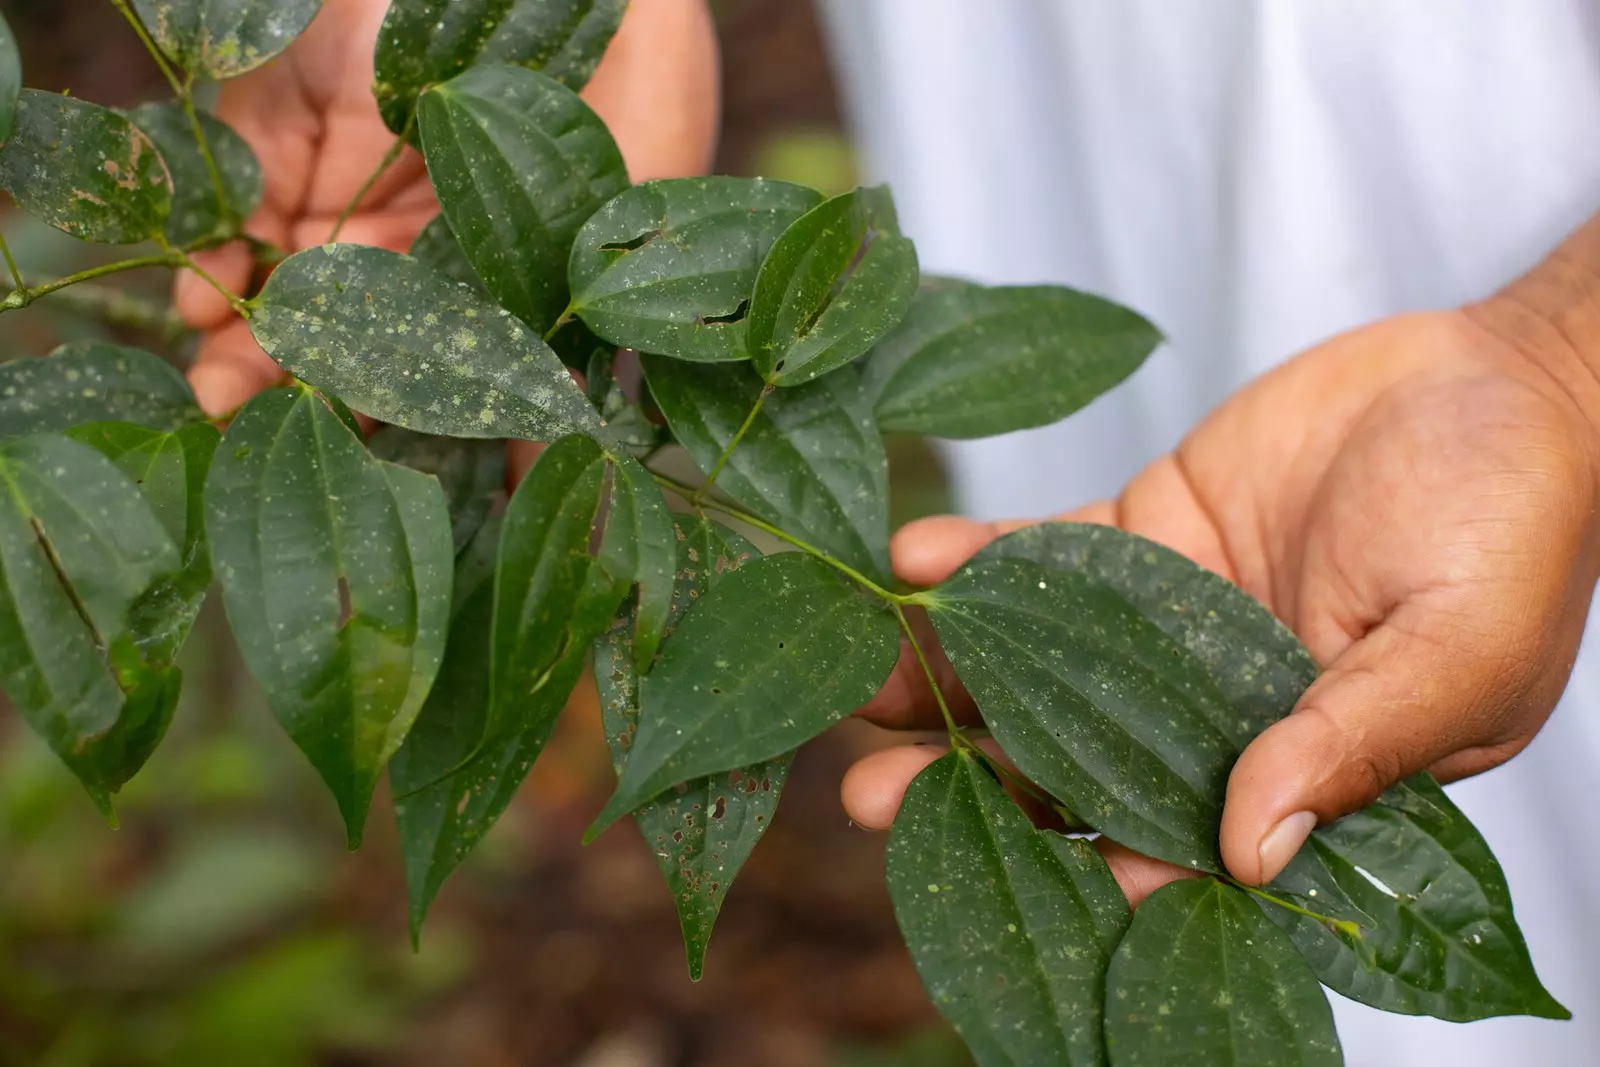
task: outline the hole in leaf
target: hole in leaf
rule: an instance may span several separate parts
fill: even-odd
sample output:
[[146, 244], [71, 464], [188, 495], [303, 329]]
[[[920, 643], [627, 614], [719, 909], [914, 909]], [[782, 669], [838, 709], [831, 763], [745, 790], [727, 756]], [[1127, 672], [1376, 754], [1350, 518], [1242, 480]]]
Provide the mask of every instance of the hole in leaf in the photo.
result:
[[341, 629], [347, 625], [353, 613], [353, 608], [348, 580], [342, 574], [337, 581], [337, 591], [339, 603], [339, 609], [337, 626]]
[[739, 322], [746, 318], [750, 305], [750, 300], [746, 297], [731, 314], [716, 316], [706, 316], [696, 315], [695, 320], [696, 326], [706, 326], [722, 324], [731, 324]]
[[722, 695], [723, 691], [722, 689], [717, 687], [713, 687], [710, 691], [712, 695]]
[[726, 809], [726, 797], [718, 797], [711, 815], [712, 818], [721, 820], [725, 815]]
[[612, 251], [627, 252], [639, 249], [661, 235], [661, 229], [652, 229], [629, 241], [607, 243], [600, 246], [600, 251]]

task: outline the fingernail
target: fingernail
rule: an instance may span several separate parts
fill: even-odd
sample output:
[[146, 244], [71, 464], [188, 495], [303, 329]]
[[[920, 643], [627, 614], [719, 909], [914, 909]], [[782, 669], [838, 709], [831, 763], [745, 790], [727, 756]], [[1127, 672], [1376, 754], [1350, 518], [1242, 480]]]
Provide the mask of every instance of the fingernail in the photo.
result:
[[1300, 811], [1286, 817], [1264, 836], [1259, 847], [1261, 870], [1260, 877], [1263, 884], [1277, 877], [1294, 857], [1316, 826], [1318, 818], [1314, 812]]

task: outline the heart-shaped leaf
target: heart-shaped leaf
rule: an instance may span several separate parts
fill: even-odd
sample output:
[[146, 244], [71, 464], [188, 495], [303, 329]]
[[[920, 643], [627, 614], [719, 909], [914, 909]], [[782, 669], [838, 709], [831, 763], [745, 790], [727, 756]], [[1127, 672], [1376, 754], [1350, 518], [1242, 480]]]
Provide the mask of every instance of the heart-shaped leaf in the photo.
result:
[[44, 358], [23, 358], [0, 363], [0, 438], [63, 429], [87, 423], [107, 421], [129, 422], [159, 430], [171, 430], [204, 418], [183, 375], [163, 359], [147, 351], [96, 341], [79, 341], [63, 345]]
[[377, 461], [321, 398], [304, 388], [271, 390], [250, 401], [232, 423], [213, 463], [206, 489], [206, 524], [230, 622], [247, 665], [281, 724], [318, 770], [337, 800], [353, 847], [358, 846], [375, 782], [420, 710], [442, 658], [453, 551], [443, 493], [431, 477]]
[[1160, 333], [1142, 316], [1100, 298], [1060, 286], [986, 287], [969, 285], [919, 293], [905, 321], [875, 347], [863, 366], [863, 378], [881, 430], [952, 438], [984, 437], [1052, 423], [1070, 415], [1132, 374], [1161, 341]]
[[22, 85], [21, 61], [14, 34], [4, 16], [0, 14], [0, 146], [8, 139], [13, 128]]
[[898, 626], [885, 604], [856, 588], [826, 564], [810, 556], [790, 553], [753, 561], [738, 569], [682, 618], [643, 687], [641, 719], [618, 788], [590, 832], [592, 836], [678, 783], [777, 758], [822, 732], [874, 696], [889, 674], [899, 653]]
[[1102, 1027], [1105, 969], [1130, 920], [1127, 902], [1105, 862], [1087, 842], [1035, 830], [985, 767], [959, 749], [925, 768], [909, 786], [894, 823], [887, 850], [887, 884], [902, 933], [931, 999], [966, 1041], [979, 1067], [1016, 1067], [1027, 1064], [1099, 1067], [1106, 1061]]
[[749, 314], [749, 347], [754, 367], [767, 383], [789, 386], [808, 382], [865, 354], [905, 317], [918, 285], [918, 259], [911, 241], [899, 234], [893, 201], [885, 187], [862, 188], [826, 201], [789, 226], [774, 243], [761, 266], [753, 292]]
[[451, 519], [453, 545], [457, 553], [465, 549], [488, 518], [504, 489], [506, 465], [506, 445], [496, 440], [450, 438], [416, 433], [397, 426], [387, 426], [378, 430], [366, 443], [374, 457], [435, 476], [442, 487]]
[[496, 301], [541, 334], [561, 316], [568, 303], [566, 264], [579, 228], [605, 201], [629, 186], [626, 166], [604, 123], [573, 91], [547, 76], [520, 67], [479, 66], [423, 94], [417, 111], [420, 139], [443, 212], [467, 259]]
[[[793, 756], [785, 754], [774, 759], [685, 783], [631, 813], [657, 860], [678, 913], [691, 980], [699, 980], [714, 923], [733, 881], [774, 816]], [[606, 736], [615, 770], [621, 775], [639, 723], [641, 681], [632, 653], [635, 610], [624, 610], [595, 647], [595, 673]], [[671, 623], [746, 562], [760, 558], [759, 551], [740, 536], [703, 518], [681, 520], [676, 527], [677, 571], [671, 599]]]
[[879, 580], [888, 575], [888, 459], [852, 369], [803, 387], [772, 391], [765, 396], [763, 383], [748, 367], [698, 365], [648, 355], [642, 359], [647, 381], [676, 438], [703, 471], [712, 471], [759, 401], [763, 404], [718, 476], [716, 486], [761, 517]]
[[297, 253], [278, 266], [262, 291], [250, 323], [254, 335], [263, 348], [296, 377], [331, 392], [369, 416], [421, 432], [473, 438], [518, 438], [547, 441], [575, 432], [598, 434], [603, 428], [583, 392], [548, 347], [516, 318], [466, 287], [449, 281], [410, 257], [369, 246], [332, 245]]
[[1271, 924], [1248, 894], [1211, 878], [1180, 880], [1159, 889], [1141, 904], [1111, 962], [1107, 980], [1106, 1036], [1112, 1067], [1189, 1067], [1198, 1063], [1220, 1067], [1340, 1067], [1344, 1062], [1330, 1007], [1319, 985], [1286, 936]]
[[569, 269], [573, 310], [597, 333], [619, 346], [700, 362], [748, 359], [747, 322], [751, 296], [762, 261], [780, 233], [823, 200], [821, 194], [798, 185], [758, 178], [711, 177], [661, 180], [640, 184], [609, 201], [583, 225], [573, 246]]
[[303, 32], [322, 7], [322, 0], [132, 0], [132, 5], [150, 34], [164, 53], [186, 72], [213, 80], [230, 79], [261, 66], [283, 51]]
[[248, 144], [223, 121], [202, 112], [198, 116], [221, 181], [225, 201], [221, 201], [184, 109], [179, 104], [144, 104], [127, 112], [128, 118], [154, 143], [165, 163], [173, 183], [173, 202], [165, 227], [166, 239], [173, 245], [190, 245], [206, 239], [231, 236], [240, 221], [252, 215], [261, 201], [263, 186], [260, 165]]
[[509, 64], [541, 71], [575, 91], [582, 88], [598, 64], [626, 9], [626, 0], [392, 0], [379, 34], [375, 58], [376, 80], [373, 90], [388, 129], [400, 135], [410, 128], [419, 95], [430, 86], [447, 81], [477, 64]]
[[19, 207], [46, 223], [83, 240], [117, 244], [134, 243], [162, 236], [172, 205], [173, 185], [160, 155], [149, 138], [121, 113], [68, 96], [27, 89], [21, 93], [11, 136], [0, 148], [0, 186], [12, 195]]

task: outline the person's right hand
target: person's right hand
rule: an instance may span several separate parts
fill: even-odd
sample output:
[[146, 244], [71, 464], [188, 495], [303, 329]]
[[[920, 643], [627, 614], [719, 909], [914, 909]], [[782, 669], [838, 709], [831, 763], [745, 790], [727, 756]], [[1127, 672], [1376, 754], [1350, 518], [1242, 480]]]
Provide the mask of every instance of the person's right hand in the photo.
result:
[[[326, 243], [338, 217], [395, 142], [380, 118], [372, 92], [374, 46], [389, 0], [329, 0], [307, 30], [280, 58], [223, 86], [215, 112], [250, 144], [261, 163], [265, 180], [263, 204], [245, 226], [251, 235], [291, 252]], [[699, 174], [708, 166], [718, 119], [718, 50], [706, 0], [632, 0], [617, 34], [582, 96], [610, 127], [634, 181]], [[175, 297], [179, 314], [204, 335], [189, 379], [203, 408], [213, 415], [231, 411], [258, 392], [281, 381], [284, 373], [255, 343], [247, 327], [218, 292], [187, 271], [177, 279]], [[340, 240], [405, 251], [438, 208], [421, 156], [409, 147], [377, 183], [339, 233]], [[237, 243], [195, 258], [229, 290], [246, 293], [256, 272], [252, 254]]]

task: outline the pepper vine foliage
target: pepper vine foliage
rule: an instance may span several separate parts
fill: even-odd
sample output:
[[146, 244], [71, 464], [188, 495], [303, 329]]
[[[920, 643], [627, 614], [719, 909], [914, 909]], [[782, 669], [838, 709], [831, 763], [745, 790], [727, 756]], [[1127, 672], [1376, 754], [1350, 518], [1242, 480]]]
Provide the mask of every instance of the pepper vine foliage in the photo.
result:
[[[357, 847], [380, 776], [389, 771], [416, 935], [439, 888], [502, 814], [592, 660], [619, 785], [595, 830], [631, 814], [653, 849], [680, 915], [691, 974], [698, 977], [719, 905], [775, 815], [794, 751], [874, 695], [903, 651], [927, 665], [909, 616], [925, 611], [990, 732], [1034, 790], [1089, 829], [1202, 875], [1161, 889], [1134, 913], [1086, 837], [1035, 828], [966, 730], [913, 783], [888, 843], [887, 880], [908, 947], [931, 995], [983, 1065], [1335, 1064], [1342, 1061], [1324, 986], [1378, 1009], [1463, 1021], [1508, 1014], [1566, 1017], [1535, 976], [1500, 869], [1479, 833], [1426, 774], [1315, 834], [1274, 886], [1245, 888], [1227, 878], [1216, 844], [1227, 772], [1249, 739], [1290, 710], [1317, 670], [1296, 638], [1242, 591], [1164, 548], [1110, 528], [1049, 524], [1002, 537], [937, 589], [905, 590], [889, 574], [885, 430], [970, 439], [1065, 418], [1134, 372], [1160, 339], [1143, 317], [1097, 297], [1057, 286], [997, 287], [922, 277], [887, 188], [830, 197], [780, 181], [727, 177], [631, 183], [611, 134], [577, 94], [621, 19], [624, 0], [395, 0], [377, 43], [375, 101], [398, 140], [421, 148], [443, 211], [408, 254], [333, 243], [283, 258], [259, 292], [227, 295], [286, 376], [227, 419], [206, 420], [180, 375], [152, 353], [91, 342], [0, 365], [0, 687], [111, 818], [113, 798], [162, 740], [182, 685], [175, 658], [212, 584], [268, 706], [326, 783]], [[110, 0], [156, 55], [178, 99], [125, 112], [21, 87], [19, 55], [0, 22], [0, 183], [23, 209], [84, 240], [149, 246], [121, 264], [30, 285], [16, 271], [4, 311], [132, 265], [191, 266], [191, 253], [237, 240], [262, 191], [261, 165], [244, 141], [193, 103], [195, 80], [233, 77], [273, 58], [316, 16], [316, 1]], [[551, 442], [506, 501], [503, 439]], [[680, 447], [703, 477], [679, 482], [652, 467], [668, 444]], [[641, 353], [642, 380], [617, 373], [619, 349]], [[389, 425], [364, 441], [351, 408]]]

